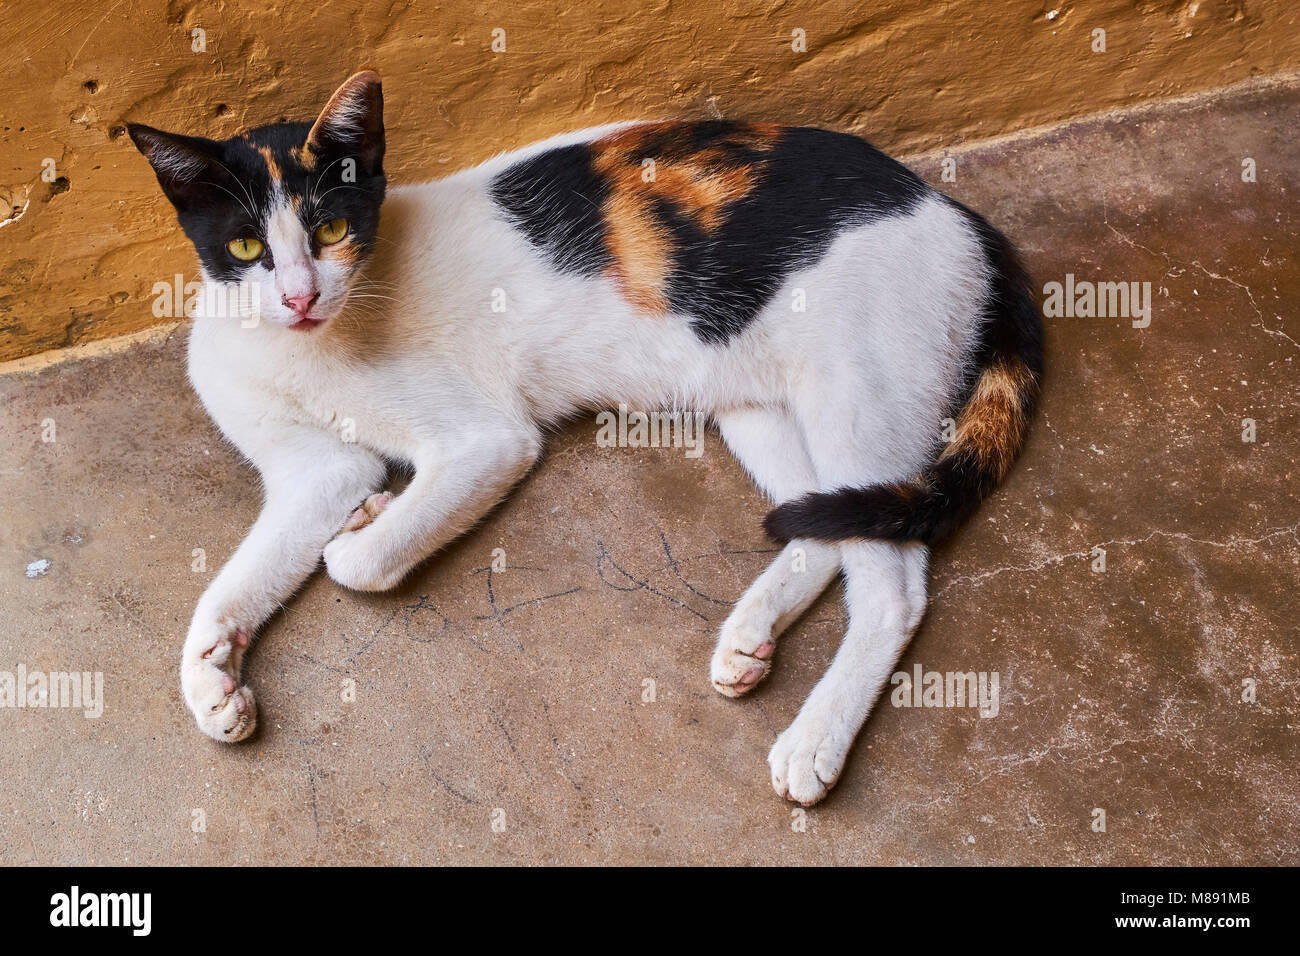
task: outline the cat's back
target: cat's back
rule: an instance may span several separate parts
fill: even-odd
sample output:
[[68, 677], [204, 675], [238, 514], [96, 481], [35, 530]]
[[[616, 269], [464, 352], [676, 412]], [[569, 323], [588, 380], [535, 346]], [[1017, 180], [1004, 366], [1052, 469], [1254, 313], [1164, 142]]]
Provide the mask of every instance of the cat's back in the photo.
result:
[[718, 120], [631, 123], [549, 142], [494, 161], [486, 186], [494, 206], [561, 272], [613, 279], [625, 299], [641, 312], [686, 314], [704, 339], [724, 341], [754, 318], [788, 274], [816, 260], [844, 230], [881, 218], [905, 214], [936, 193], [916, 175], [857, 136], [815, 128]]

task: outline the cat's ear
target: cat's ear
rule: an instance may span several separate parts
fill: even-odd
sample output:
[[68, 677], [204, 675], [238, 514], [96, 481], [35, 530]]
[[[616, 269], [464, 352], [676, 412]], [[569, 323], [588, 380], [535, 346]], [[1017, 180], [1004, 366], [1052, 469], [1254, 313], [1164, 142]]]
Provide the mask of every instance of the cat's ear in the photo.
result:
[[355, 156], [362, 171], [370, 176], [382, 173], [382, 161], [385, 148], [382, 88], [379, 74], [372, 70], [364, 70], [353, 75], [337, 89], [312, 127], [306, 142], [307, 149], [316, 157]]
[[211, 197], [213, 181], [221, 170], [219, 162], [220, 146], [212, 140], [169, 133], [140, 124], [128, 123], [127, 129], [132, 141], [153, 167], [162, 189], [178, 210], [189, 208]]

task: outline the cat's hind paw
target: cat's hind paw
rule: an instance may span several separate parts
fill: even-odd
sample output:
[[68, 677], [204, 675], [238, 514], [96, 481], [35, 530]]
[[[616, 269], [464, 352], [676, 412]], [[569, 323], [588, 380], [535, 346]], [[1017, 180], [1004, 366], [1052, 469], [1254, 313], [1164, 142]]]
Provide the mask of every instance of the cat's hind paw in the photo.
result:
[[715, 690], [728, 697], [739, 697], [753, 689], [769, 672], [775, 643], [771, 635], [771, 628], [759, 628], [746, 623], [735, 623], [729, 618], [723, 625], [711, 662], [710, 681]]
[[822, 800], [835, 785], [843, 769], [855, 735], [837, 720], [801, 712], [792, 725], [780, 735], [770, 751], [768, 759], [773, 788], [779, 796], [809, 807]]
[[247, 634], [242, 628], [220, 636], [209, 646], [185, 657], [182, 667], [182, 691], [200, 729], [207, 735], [221, 742], [232, 743], [245, 739], [252, 734], [257, 724], [255, 699], [250, 688], [239, 684], [241, 659], [250, 642]]

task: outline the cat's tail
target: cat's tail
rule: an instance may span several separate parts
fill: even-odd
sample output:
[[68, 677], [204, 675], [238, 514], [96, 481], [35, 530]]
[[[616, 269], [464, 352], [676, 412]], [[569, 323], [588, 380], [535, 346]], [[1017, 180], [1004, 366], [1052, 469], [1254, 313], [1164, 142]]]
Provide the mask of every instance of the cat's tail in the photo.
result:
[[955, 418], [954, 436], [931, 465], [913, 480], [810, 494], [774, 508], [763, 521], [766, 531], [780, 542], [800, 537], [834, 542], [857, 538], [934, 542], [954, 530], [1002, 480], [1024, 443], [1030, 419], [1038, 398], [1043, 365], [1043, 328], [1027, 276], [1010, 242], [981, 216], [954, 202], [978, 235], [990, 273], [991, 285], [975, 355], [975, 369], [967, 396]]

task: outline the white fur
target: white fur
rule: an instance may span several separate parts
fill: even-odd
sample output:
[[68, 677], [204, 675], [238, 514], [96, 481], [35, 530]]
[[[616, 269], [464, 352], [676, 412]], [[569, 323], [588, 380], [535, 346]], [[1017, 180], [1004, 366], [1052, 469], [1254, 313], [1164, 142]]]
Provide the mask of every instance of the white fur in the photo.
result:
[[[202, 729], [218, 739], [237, 740], [252, 731], [252, 693], [226, 690], [238, 677], [239, 627], [249, 634], [305, 580], [322, 557], [333, 579], [357, 591], [390, 589], [424, 558], [470, 528], [534, 463], [546, 428], [579, 409], [615, 406], [701, 410], [714, 415], [730, 448], [777, 502], [811, 491], [906, 478], [933, 460], [941, 423], [970, 351], [988, 284], [976, 238], [955, 210], [935, 198], [924, 199], [911, 212], [845, 230], [816, 263], [791, 275], [751, 326], [724, 347], [700, 342], [684, 316], [652, 317], [633, 310], [610, 281], [560, 274], [495, 210], [486, 190], [491, 178], [521, 157], [556, 144], [590, 139], [608, 128], [561, 137], [434, 183], [391, 190], [384, 208], [381, 241], [364, 277], [391, 298], [356, 298], [318, 330], [303, 334], [269, 321], [250, 328], [223, 316], [199, 316], [190, 337], [190, 378], [212, 417], [262, 474], [267, 502], [254, 528], [199, 602], [184, 650], [183, 686]], [[816, 802], [835, 783], [855, 734], [925, 609], [926, 548], [877, 542], [831, 545], [792, 541], [743, 596], [722, 628], [710, 675], [716, 689], [733, 696], [751, 688], [767, 671], [776, 638], [843, 568], [851, 625], [835, 661], [771, 752], [772, 782], [778, 793], [803, 803]], [[408, 489], [356, 529], [338, 532], [355, 507], [384, 485], [384, 458], [409, 461], [416, 474]], [[296, 240], [287, 224], [270, 238], [276, 263]], [[807, 311], [791, 311], [794, 289], [805, 290]], [[492, 311], [495, 289], [504, 292], [507, 312]]]
[[191, 181], [209, 168], [209, 164], [201, 157], [187, 149], [172, 143], [158, 140], [150, 134], [143, 134], [151, 145], [147, 154], [150, 162], [160, 175], [181, 181]]

